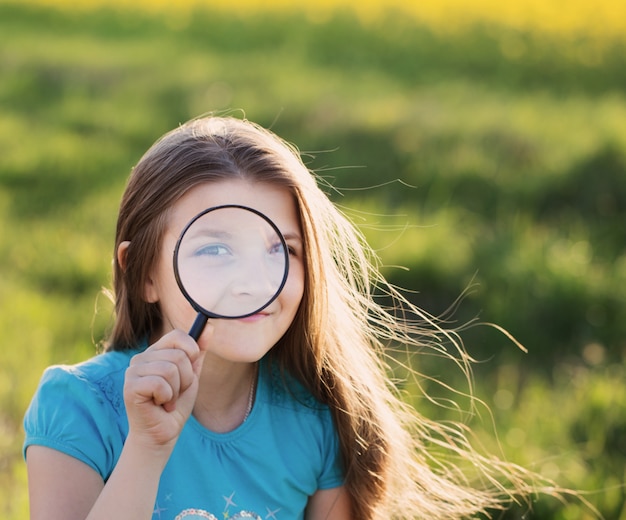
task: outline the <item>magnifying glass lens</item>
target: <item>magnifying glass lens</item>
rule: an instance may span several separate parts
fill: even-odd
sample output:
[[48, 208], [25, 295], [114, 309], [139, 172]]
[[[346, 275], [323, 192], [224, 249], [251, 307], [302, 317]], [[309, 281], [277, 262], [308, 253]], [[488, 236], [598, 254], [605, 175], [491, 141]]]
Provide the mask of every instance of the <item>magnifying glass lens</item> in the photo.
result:
[[277, 297], [285, 282], [288, 269], [288, 254], [284, 239], [275, 224], [264, 215], [251, 208], [229, 205], [209, 209], [195, 217], [185, 228], [176, 246], [174, 261], [175, 274], [180, 288], [196, 310], [207, 317], [224, 318], [239, 318], [255, 314], [266, 307]]

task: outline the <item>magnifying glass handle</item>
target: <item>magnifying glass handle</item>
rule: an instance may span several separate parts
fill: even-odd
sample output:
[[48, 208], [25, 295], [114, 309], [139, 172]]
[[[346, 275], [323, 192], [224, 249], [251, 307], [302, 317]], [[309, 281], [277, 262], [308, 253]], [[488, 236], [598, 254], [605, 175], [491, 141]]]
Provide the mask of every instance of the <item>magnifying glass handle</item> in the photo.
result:
[[189, 334], [193, 339], [197, 341], [203, 331], [206, 324], [208, 320], [208, 317], [202, 313], [199, 312], [189, 332]]

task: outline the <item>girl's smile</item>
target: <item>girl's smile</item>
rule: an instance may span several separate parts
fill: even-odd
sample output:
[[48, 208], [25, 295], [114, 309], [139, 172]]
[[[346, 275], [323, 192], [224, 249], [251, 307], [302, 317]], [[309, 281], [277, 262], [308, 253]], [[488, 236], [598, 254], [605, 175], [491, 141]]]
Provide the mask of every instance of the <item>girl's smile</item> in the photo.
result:
[[240, 318], [236, 321], [240, 321], [246, 323], [253, 323], [263, 319], [269, 315], [268, 313], [264, 312], [260, 312], [244, 318]]

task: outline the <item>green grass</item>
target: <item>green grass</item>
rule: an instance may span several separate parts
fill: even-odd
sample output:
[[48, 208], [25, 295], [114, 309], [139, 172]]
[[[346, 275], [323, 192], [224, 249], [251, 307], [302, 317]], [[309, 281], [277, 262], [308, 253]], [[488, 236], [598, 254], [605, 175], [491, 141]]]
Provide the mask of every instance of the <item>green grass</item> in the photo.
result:
[[[459, 321], [477, 316], [504, 326], [530, 350], [526, 356], [500, 333], [484, 327], [468, 330], [464, 338], [471, 353], [484, 362], [476, 366], [476, 393], [492, 407], [506, 456], [539, 469], [573, 487], [595, 491], [587, 497], [609, 519], [626, 520], [624, 481], [626, 422], [623, 364], [626, 356], [626, 119], [624, 43], [613, 43], [593, 66], [580, 60], [585, 41], [569, 46], [559, 41], [483, 27], [445, 36], [392, 16], [366, 29], [345, 13], [318, 24], [300, 16], [259, 15], [253, 19], [199, 11], [184, 28], [160, 18], [105, 10], [90, 14], [64, 13], [0, 2], [0, 220], [0, 323], [3, 333], [0, 363], [0, 515], [10, 520], [27, 517], [26, 476], [20, 453], [22, 415], [44, 367], [53, 363], [78, 361], [92, 354], [110, 322], [111, 306], [99, 291], [108, 284], [117, 205], [130, 168], [156, 137], [183, 121], [207, 111], [234, 111], [271, 128], [306, 151], [309, 165], [340, 189], [331, 196], [352, 216], [378, 250], [390, 280], [414, 291], [410, 297], [434, 315], [444, 311], [469, 284], [475, 284], [458, 311]], [[591, 517], [577, 501], [567, 507], [539, 497], [534, 518], [571, 520]], [[423, 367], [461, 386], [460, 375], [427, 358]], [[505, 42], [521, 37], [526, 52], [512, 55]], [[419, 402], [431, 414], [447, 418], [449, 412]], [[489, 430], [489, 420], [476, 418], [477, 431]]]

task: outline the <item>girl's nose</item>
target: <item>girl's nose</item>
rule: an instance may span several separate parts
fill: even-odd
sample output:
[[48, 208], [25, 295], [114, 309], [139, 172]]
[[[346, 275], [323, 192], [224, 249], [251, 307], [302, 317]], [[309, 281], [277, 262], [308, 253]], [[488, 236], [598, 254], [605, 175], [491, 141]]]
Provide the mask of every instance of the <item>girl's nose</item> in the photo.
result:
[[262, 306], [274, 296], [280, 287], [284, 270], [284, 266], [279, 265], [274, 258], [267, 254], [263, 254], [245, 259], [240, 266], [241, 271], [234, 281], [231, 287], [232, 294], [247, 301], [259, 303], [255, 308]]

